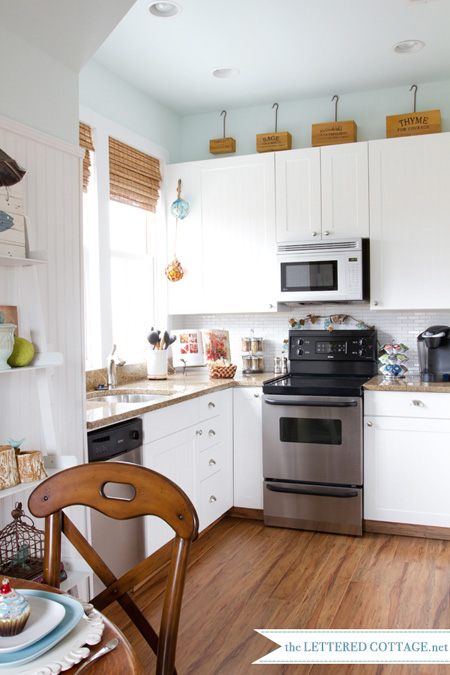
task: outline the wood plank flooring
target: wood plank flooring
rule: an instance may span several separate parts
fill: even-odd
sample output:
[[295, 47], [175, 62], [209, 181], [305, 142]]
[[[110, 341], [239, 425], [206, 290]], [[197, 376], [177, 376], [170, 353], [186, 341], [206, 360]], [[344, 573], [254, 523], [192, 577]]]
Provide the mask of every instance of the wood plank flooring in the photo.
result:
[[[259, 668], [267, 675], [450, 675], [450, 665], [276, 665], [252, 666], [252, 662], [273, 650], [273, 644], [252, 629], [259, 628], [313, 629], [340, 628], [418, 629], [429, 628], [450, 629], [450, 542], [436, 540], [368, 533], [360, 538], [266, 527], [259, 521], [227, 517], [193, 544], [182, 610], [176, 661], [178, 675], [248, 675]], [[135, 599], [157, 629], [166, 572], [162, 571], [135, 593]], [[154, 672], [154, 656], [118, 605], [105, 612], [127, 635], [136, 649], [148, 675]]]

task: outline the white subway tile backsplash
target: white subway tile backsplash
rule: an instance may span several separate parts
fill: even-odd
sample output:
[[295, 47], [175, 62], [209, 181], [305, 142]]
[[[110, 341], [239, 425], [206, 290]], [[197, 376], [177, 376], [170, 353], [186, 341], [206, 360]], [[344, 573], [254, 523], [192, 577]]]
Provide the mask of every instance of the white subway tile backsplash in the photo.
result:
[[[272, 372], [274, 356], [282, 356], [283, 340], [287, 338], [290, 327], [289, 319], [301, 320], [309, 315], [322, 316], [348, 315], [376, 328], [380, 345], [393, 341], [405, 344], [409, 349], [407, 366], [410, 372], [418, 372], [419, 367], [416, 341], [417, 335], [430, 326], [438, 324], [450, 325], [450, 311], [391, 312], [371, 311], [368, 305], [329, 306], [325, 305], [301, 309], [290, 312], [263, 314], [233, 314], [175, 315], [171, 316], [171, 329], [194, 328], [217, 328], [229, 330], [232, 361], [241, 369], [241, 337], [249, 336], [252, 328], [255, 336], [263, 338], [265, 372]], [[336, 330], [355, 327], [357, 322], [350, 320], [342, 324], [332, 324]], [[308, 329], [323, 328], [323, 318], [313, 326], [309, 323], [304, 326]]]

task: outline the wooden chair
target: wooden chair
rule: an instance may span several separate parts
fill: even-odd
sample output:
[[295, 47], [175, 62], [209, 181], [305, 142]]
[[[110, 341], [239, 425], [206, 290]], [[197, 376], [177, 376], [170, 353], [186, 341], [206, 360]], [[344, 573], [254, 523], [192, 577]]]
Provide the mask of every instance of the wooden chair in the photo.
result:
[[[191, 544], [198, 534], [198, 517], [194, 506], [182, 490], [170, 480], [147, 468], [123, 462], [98, 462], [78, 466], [60, 472], [42, 482], [32, 493], [28, 502], [30, 512], [36, 517], [45, 518], [45, 537], [44, 582], [59, 589], [61, 546], [61, 533], [65, 535], [107, 588], [90, 601], [100, 611], [115, 601], [119, 602], [157, 656], [156, 675], [171, 675], [176, 672], [174, 667], [177, 636], [182, 598]], [[175, 533], [159, 633], [159, 637], [127, 592], [154, 571], [149, 557], [118, 579], [115, 576], [62, 510], [73, 505], [83, 505], [95, 509], [112, 518], [122, 520], [148, 515], [158, 516], [170, 525]], [[135, 496], [131, 501], [111, 498], [104, 494], [105, 485], [109, 482], [131, 484], [135, 490]]]

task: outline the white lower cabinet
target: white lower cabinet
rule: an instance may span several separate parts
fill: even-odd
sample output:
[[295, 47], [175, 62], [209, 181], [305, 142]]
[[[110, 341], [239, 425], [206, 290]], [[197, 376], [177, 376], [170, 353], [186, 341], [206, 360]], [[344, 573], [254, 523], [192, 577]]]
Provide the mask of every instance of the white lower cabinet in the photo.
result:
[[[230, 390], [213, 393], [146, 414], [144, 418], [143, 464], [173, 480], [184, 490], [193, 503], [199, 516], [200, 530], [205, 528], [229, 509], [233, 504], [232, 445], [232, 394]], [[158, 518], [146, 517], [146, 549], [147, 555], [154, 552], [172, 538], [173, 530]]]
[[233, 388], [234, 446], [234, 505], [238, 507], [263, 509], [263, 481], [262, 458], [262, 388], [247, 387]]
[[365, 402], [364, 451], [365, 455], [364, 486], [364, 519], [370, 520], [440, 527], [450, 527], [450, 492], [448, 488], [450, 477], [450, 398], [447, 394], [365, 391]]

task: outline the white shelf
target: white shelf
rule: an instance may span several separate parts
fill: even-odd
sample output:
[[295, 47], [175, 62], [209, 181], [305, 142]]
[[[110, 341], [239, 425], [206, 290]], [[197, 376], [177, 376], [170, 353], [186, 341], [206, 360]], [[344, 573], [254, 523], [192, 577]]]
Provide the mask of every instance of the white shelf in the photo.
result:
[[[49, 477], [65, 469], [77, 464], [77, 460], [75, 456], [67, 455], [55, 456], [57, 455], [49, 455], [43, 457], [45, 468]], [[42, 482], [45, 478], [40, 480], [31, 482], [21, 483], [17, 485], [0, 491], [0, 499], [31, 489], [33, 489]]]
[[79, 584], [89, 578], [92, 573], [91, 569], [88, 571], [84, 570], [80, 571], [72, 570], [66, 568], [67, 575], [68, 575], [66, 579], [60, 583], [60, 590], [67, 592], [71, 589]]
[[46, 254], [45, 252], [39, 252], [30, 252], [33, 257], [25, 258], [17, 257], [13, 257], [0, 255], [0, 266], [17, 267], [21, 267], [33, 265], [45, 264], [47, 263]]
[[33, 361], [30, 365], [21, 367], [13, 367], [7, 370], [0, 370], [0, 373], [20, 372], [63, 365], [64, 361], [64, 358], [62, 354], [58, 352], [41, 352], [43, 353], [38, 353], [33, 357]]

